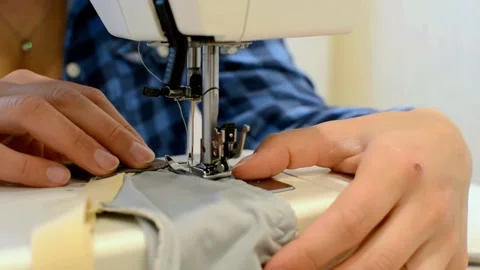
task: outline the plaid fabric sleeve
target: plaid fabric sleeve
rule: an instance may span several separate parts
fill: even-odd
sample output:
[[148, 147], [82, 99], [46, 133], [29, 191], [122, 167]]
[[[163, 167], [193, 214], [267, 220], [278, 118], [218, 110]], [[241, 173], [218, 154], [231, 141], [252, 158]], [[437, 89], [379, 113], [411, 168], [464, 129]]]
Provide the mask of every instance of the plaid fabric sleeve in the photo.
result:
[[[251, 126], [251, 131], [247, 140], [246, 147], [251, 149], [257, 147], [262, 140], [270, 134], [292, 129], [310, 126], [328, 121], [351, 118], [375, 113], [380, 111], [371, 108], [353, 107], [336, 107], [330, 106], [317, 94], [313, 85], [309, 78], [297, 68], [283, 40], [254, 41], [249, 48], [232, 55], [222, 55], [220, 62], [220, 105], [219, 124], [233, 122], [239, 125], [247, 124]], [[392, 110], [409, 110], [411, 107], [399, 107]]]

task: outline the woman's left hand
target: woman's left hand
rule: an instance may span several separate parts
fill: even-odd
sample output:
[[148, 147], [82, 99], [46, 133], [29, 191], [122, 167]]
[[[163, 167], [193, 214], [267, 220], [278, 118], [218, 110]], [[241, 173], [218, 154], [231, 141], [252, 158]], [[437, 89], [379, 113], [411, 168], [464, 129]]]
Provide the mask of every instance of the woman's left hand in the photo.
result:
[[468, 194], [471, 175], [471, 155], [461, 134], [455, 125], [441, 113], [428, 109], [418, 109], [407, 112], [385, 112], [362, 117], [328, 122], [308, 128], [293, 130], [271, 136], [265, 140], [253, 155], [243, 160], [233, 171], [237, 178], [247, 180], [271, 177], [287, 169], [315, 166], [330, 168], [335, 171], [355, 175], [354, 179], [329, 208], [301, 235], [278, 252], [267, 265], [265, 269], [272, 270], [303, 269], [307, 270], [322, 269], [339, 256], [353, 248], [359, 247], [335, 269], [361, 269], [390, 270], [406, 268], [411, 269], [432, 270], [449, 269], [454, 270], [467, 268], [468, 260], [466, 239]]

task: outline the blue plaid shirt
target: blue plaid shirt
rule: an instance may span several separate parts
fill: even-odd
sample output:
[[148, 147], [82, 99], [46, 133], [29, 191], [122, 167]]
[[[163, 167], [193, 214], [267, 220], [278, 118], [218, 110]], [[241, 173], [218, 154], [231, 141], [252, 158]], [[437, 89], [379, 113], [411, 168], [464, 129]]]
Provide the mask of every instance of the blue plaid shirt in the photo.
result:
[[[313, 125], [327, 121], [354, 117], [374, 113], [374, 109], [362, 108], [346, 108], [330, 107], [316, 94], [315, 89], [308, 77], [297, 69], [283, 40], [255, 41], [249, 48], [234, 55], [222, 55], [220, 59], [220, 101], [219, 124], [233, 122], [241, 126], [247, 123], [252, 128], [247, 138], [246, 148], [254, 149], [267, 135], [285, 130]], [[161, 86], [160, 82], [150, 75], [138, 60], [137, 47], [138, 43], [114, 37], [109, 34], [88, 0], [73, 0], [70, 4], [65, 45], [65, 66], [75, 62], [80, 68], [80, 76], [70, 77], [65, 72], [64, 79], [100, 89], [133, 127], [137, 129], [148, 144], [159, 156], [167, 154], [176, 155], [185, 153], [187, 139], [184, 125], [176, 102], [166, 98], [150, 98], [142, 95], [143, 86]], [[145, 45], [140, 48], [145, 63], [155, 74], [162, 77], [166, 67], [167, 59], [160, 56], [156, 49]], [[189, 103], [185, 102], [181, 106], [186, 117], [189, 113]]]

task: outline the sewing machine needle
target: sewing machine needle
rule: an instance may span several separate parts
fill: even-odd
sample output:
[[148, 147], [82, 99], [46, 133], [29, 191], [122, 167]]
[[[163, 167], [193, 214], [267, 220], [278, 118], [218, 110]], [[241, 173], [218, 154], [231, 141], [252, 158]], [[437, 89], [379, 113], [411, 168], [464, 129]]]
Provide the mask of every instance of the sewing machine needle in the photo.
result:
[[192, 167], [194, 166], [194, 159], [193, 155], [194, 151], [194, 127], [194, 120], [196, 105], [196, 101], [191, 101], [190, 104], [190, 127], [189, 131], [190, 135], [190, 145], [189, 162], [189, 166]]

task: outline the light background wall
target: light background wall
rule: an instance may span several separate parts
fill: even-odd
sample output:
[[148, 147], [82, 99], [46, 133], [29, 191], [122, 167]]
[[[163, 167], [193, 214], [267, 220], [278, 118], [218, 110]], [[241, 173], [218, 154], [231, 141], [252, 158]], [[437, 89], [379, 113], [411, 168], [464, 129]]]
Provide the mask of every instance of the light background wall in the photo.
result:
[[462, 0], [458, 1], [446, 0], [364, 0], [358, 24], [354, 32], [346, 36], [293, 39], [288, 41], [298, 65], [313, 78], [319, 92], [331, 103], [339, 105], [364, 105], [383, 109], [398, 105], [428, 106], [440, 109], [459, 125], [473, 153], [474, 163], [474, 181], [480, 182], [480, 90], [479, 84], [480, 72], [480, 0]]

